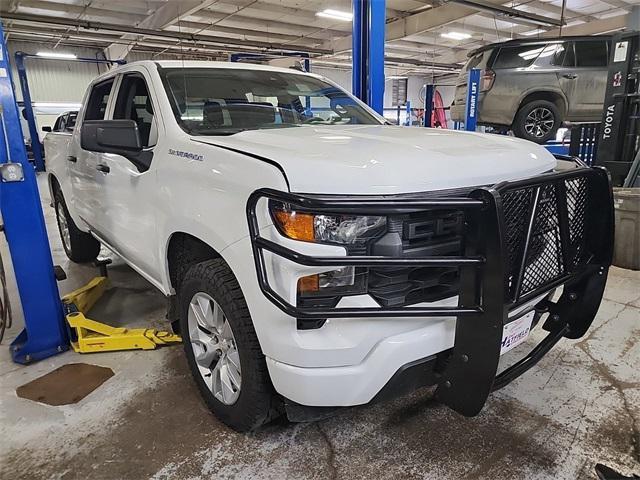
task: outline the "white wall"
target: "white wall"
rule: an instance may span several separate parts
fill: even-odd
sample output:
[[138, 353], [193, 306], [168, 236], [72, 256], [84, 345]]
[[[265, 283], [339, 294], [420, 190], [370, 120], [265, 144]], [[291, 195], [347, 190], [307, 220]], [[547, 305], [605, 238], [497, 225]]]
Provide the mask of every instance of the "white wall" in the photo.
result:
[[350, 93], [352, 90], [352, 76], [350, 70], [340, 69], [324, 67], [315, 67], [312, 60], [311, 65], [311, 72], [320, 75], [324, 76], [329, 79], [338, 84], [342, 88]]

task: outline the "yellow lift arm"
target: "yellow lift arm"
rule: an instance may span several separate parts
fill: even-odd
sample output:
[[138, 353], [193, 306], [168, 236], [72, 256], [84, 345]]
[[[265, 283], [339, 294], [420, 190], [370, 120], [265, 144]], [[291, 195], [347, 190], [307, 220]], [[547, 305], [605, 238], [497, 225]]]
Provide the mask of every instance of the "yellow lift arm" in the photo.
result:
[[144, 328], [130, 329], [122, 327], [114, 327], [86, 318], [83, 312], [88, 312], [106, 290], [108, 286], [108, 279], [105, 275], [94, 278], [84, 286], [64, 296], [62, 300], [67, 312], [66, 317], [68, 323], [76, 331], [77, 341], [71, 341], [72, 348], [79, 353], [92, 353], [97, 352], [140, 349], [145, 350], [155, 349], [157, 346], [181, 342], [181, 337], [170, 332]]

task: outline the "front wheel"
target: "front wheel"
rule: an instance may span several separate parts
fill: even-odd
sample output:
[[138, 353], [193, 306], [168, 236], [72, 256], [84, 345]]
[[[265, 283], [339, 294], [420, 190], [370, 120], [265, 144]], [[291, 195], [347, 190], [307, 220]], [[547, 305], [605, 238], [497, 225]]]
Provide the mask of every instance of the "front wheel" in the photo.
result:
[[255, 429], [277, 416], [276, 399], [266, 365], [243, 294], [235, 277], [223, 259], [214, 259], [195, 264], [190, 267], [182, 281], [179, 291], [180, 311], [180, 329], [189, 366], [201, 395], [208, 406], [219, 419], [236, 431], [247, 431]]
[[557, 131], [561, 124], [561, 116], [557, 106], [552, 102], [544, 100], [535, 100], [522, 106], [516, 114], [512, 128], [515, 136], [521, 138], [529, 140], [539, 144], [543, 144], [555, 137]]

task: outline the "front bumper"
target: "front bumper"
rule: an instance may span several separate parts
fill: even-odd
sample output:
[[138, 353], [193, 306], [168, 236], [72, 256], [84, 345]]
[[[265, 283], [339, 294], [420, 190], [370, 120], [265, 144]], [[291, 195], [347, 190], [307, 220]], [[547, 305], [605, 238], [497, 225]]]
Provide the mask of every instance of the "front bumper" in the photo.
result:
[[[374, 197], [302, 196], [265, 189], [256, 191], [248, 200], [247, 213], [259, 287], [267, 299], [287, 315], [298, 319], [299, 324], [326, 319], [371, 318], [433, 318], [435, 326], [444, 317], [457, 317], [453, 333], [453, 347], [447, 352], [438, 375], [437, 397], [462, 415], [475, 415], [481, 410], [490, 392], [505, 385], [530, 368], [562, 337], [579, 338], [588, 330], [600, 304], [612, 255], [613, 233], [611, 186], [606, 171], [598, 168], [577, 168], [566, 172], [545, 174], [529, 179], [475, 189], [469, 195], [454, 197], [402, 196]], [[299, 211], [381, 215], [402, 212], [421, 212], [426, 210], [455, 209], [465, 213], [464, 252], [461, 256], [398, 257], [368, 256], [315, 257], [303, 254], [261, 236], [256, 210], [258, 202], [265, 198], [294, 204]], [[337, 268], [347, 266], [369, 267], [415, 265], [432, 268], [445, 266], [458, 268], [460, 273], [458, 304], [453, 306], [353, 307], [301, 307], [292, 304], [271, 288], [265, 263], [265, 251], [300, 265]], [[275, 385], [297, 391], [296, 402], [318, 406], [313, 393], [319, 386], [324, 392], [336, 387], [337, 378], [347, 378], [343, 385], [353, 393], [335, 400], [335, 405], [360, 403], [382, 387], [371, 380], [371, 372], [378, 372], [383, 380], [394, 373], [384, 371], [385, 354], [374, 356], [381, 364], [349, 367], [336, 372], [320, 369], [312, 376], [309, 371], [270, 360], [268, 364]], [[550, 333], [529, 355], [497, 376], [503, 326], [514, 319], [513, 312], [533, 302], [537, 311], [549, 314], [542, 327]], [[565, 287], [559, 301], [540, 300], [547, 292], [560, 286]], [[360, 376], [369, 384], [363, 389], [355, 380], [363, 367], [368, 373]], [[407, 355], [408, 361], [418, 358], [409, 348]], [[321, 405], [332, 405], [325, 393]], [[398, 349], [393, 349], [393, 356], [400, 354]]]

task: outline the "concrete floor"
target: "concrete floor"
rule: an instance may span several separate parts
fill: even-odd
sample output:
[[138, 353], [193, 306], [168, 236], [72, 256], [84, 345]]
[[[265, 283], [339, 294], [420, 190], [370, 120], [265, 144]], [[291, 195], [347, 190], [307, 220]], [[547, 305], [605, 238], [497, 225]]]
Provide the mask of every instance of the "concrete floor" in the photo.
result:
[[[311, 424], [273, 423], [255, 434], [237, 434], [224, 426], [204, 407], [191, 380], [179, 345], [154, 351], [109, 353], [82, 356], [71, 351], [26, 367], [11, 363], [7, 345], [23, 326], [18, 303], [13, 290], [16, 319], [0, 351], [0, 478], [58, 479], [158, 479], [239, 478], [262, 479], [368, 479], [372, 478], [475, 479], [596, 479], [593, 466], [601, 461], [627, 474], [640, 471], [640, 272], [612, 269], [605, 299], [590, 334], [580, 341], [563, 340], [537, 367], [490, 398], [483, 412], [476, 418], [464, 418], [431, 400], [432, 392], [428, 389], [388, 403], [348, 410], [331, 419]], [[91, 316], [115, 324], [164, 326], [165, 303], [163, 297], [131, 269], [116, 260], [109, 273], [114, 286]], [[76, 405], [51, 407], [16, 397], [15, 388], [64, 364], [82, 361], [112, 368], [116, 375]], [[94, 269], [69, 263], [62, 249], [44, 184], [40, 178], [43, 201], [55, 261], [67, 271], [69, 279], [60, 284], [62, 294], [80, 285], [95, 274]], [[537, 329], [526, 343], [507, 356], [513, 360], [541, 339], [543, 333]]]

